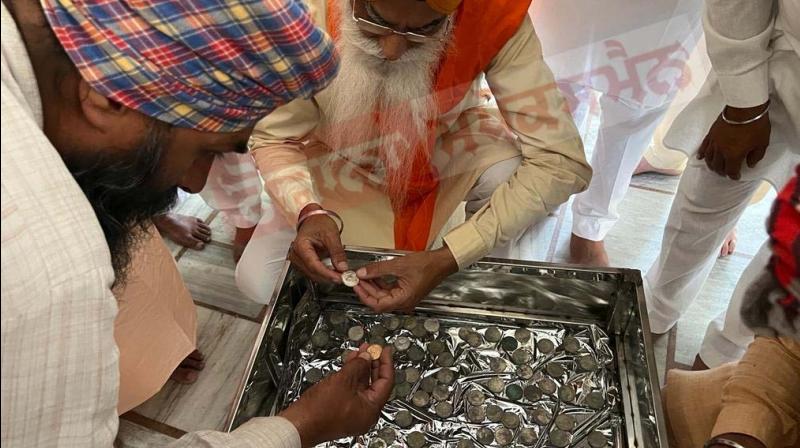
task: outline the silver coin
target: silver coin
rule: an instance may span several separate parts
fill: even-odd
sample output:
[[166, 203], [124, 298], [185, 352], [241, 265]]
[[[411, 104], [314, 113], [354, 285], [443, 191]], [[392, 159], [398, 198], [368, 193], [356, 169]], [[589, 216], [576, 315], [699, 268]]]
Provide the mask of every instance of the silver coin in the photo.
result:
[[420, 378], [421, 373], [419, 369], [415, 367], [408, 367], [404, 370], [405, 376], [405, 381], [412, 384], [416, 383]]
[[433, 318], [429, 318], [424, 321], [423, 325], [425, 330], [429, 333], [436, 333], [439, 331], [440, 327], [440, 323], [438, 319]]
[[507, 362], [501, 358], [490, 358], [489, 364], [491, 372], [500, 373], [505, 371], [507, 366]]
[[451, 367], [454, 363], [454, 359], [453, 355], [448, 352], [445, 352], [440, 354], [437, 358], [437, 364], [441, 367]]
[[314, 384], [320, 382], [323, 377], [324, 376], [322, 371], [318, 368], [310, 368], [306, 373], [306, 378], [307, 382]]
[[575, 400], [576, 394], [575, 388], [569, 385], [562, 385], [558, 390], [558, 396], [561, 401], [566, 402], [572, 402]]
[[537, 401], [541, 399], [541, 392], [536, 386], [532, 385], [527, 385], [523, 390], [523, 395], [528, 401], [533, 402]]
[[352, 288], [358, 285], [360, 281], [355, 271], [346, 271], [341, 274], [341, 278], [344, 285], [348, 287]]
[[430, 402], [430, 397], [428, 393], [422, 390], [417, 390], [412, 397], [412, 404], [419, 408], [427, 408]]
[[430, 376], [423, 378], [420, 385], [420, 389], [421, 389], [429, 394], [433, 392], [434, 388], [437, 386], [437, 382], [435, 378], [431, 376]]
[[443, 384], [438, 384], [433, 390], [432, 395], [435, 400], [440, 401], [444, 401], [449, 398], [450, 392], [448, 386]]
[[470, 440], [466, 439], [462, 439], [457, 442], [456, 448], [475, 448], [475, 447], [474, 443]]
[[489, 404], [486, 408], [486, 416], [488, 420], [494, 423], [498, 423], [502, 420], [503, 416], [503, 409], [498, 406], [493, 404]]
[[513, 362], [518, 365], [525, 364], [529, 363], [532, 358], [532, 354], [527, 349], [521, 348], [514, 351], [511, 356]]
[[531, 337], [531, 332], [528, 330], [524, 328], [520, 328], [515, 331], [515, 337], [520, 343], [525, 344], [529, 342]]
[[554, 378], [559, 378], [564, 375], [565, 371], [564, 367], [559, 363], [553, 362], [547, 364], [546, 368], [547, 374]]
[[485, 395], [482, 391], [475, 389], [470, 389], [465, 395], [467, 402], [473, 406], [479, 406], [485, 403]]
[[391, 331], [395, 331], [400, 327], [401, 323], [399, 318], [395, 316], [391, 316], [383, 319], [383, 325], [387, 330]]
[[405, 410], [400, 410], [395, 416], [395, 422], [398, 426], [402, 428], [406, 428], [410, 427], [413, 423], [413, 416], [409, 411]]
[[475, 423], [482, 423], [486, 418], [486, 409], [482, 406], [470, 406], [467, 411], [467, 417], [470, 422]]
[[580, 350], [581, 346], [579, 341], [576, 337], [568, 336], [563, 339], [562, 345], [565, 351], [569, 353], [574, 354]]
[[424, 327], [421, 325], [417, 325], [411, 330], [410, 330], [413, 336], [418, 339], [424, 339], [427, 335], [428, 334]]
[[455, 382], [456, 376], [456, 372], [449, 369], [443, 368], [436, 373], [436, 377], [439, 382], [447, 385], [451, 385]]
[[507, 352], [511, 352], [517, 349], [519, 344], [517, 340], [512, 337], [508, 336], [501, 339], [500, 344], [501, 348]]
[[528, 380], [530, 379], [534, 376], [534, 372], [532, 368], [528, 365], [521, 365], [516, 369], [516, 373], [518, 377], [524, 380]]
[[347, 318], [345, 312], [341, 311], [334, 311], [329, 314], [328, 318], [330, 323], [334, 326], [339, 326], [345, 323]]
[[472, 348], [476, 348], [480, 347], [483, 343], [480, 333], [474, 332], [472, 332], [467, 335], [466, 340], [467, 344]]
[[318, 331], [313, 333], [311, 339], [312, 343], [315, 347], [322, 348], [326, 347], [328, 344], [330, 339], [328, 333], [322, 331]]
[[407, 397], [411, 390], [411, 385], [408, 383], [400, 383], [395, 386], [393, 390], [394, 390], [396, 397], [398, 397], [404, 399]]
[[363, 326], [352, 326], [348, 331], [348, 337], [351, 341], [356, 342], [363, 340], [365, 334]]
[[493, 326], [486, 329], [484, 336], [487, 342], [496, 343], [500, 341], [502, 337], [502, 331], [497, 327]]
[[537, 434], [534, 428], [527, 427], [520, 429], [518, 439], [521, 444], [525, 446], [533, 446], [537, 442], [538, 438]]
[[495, 440], [499, 446], [507, 446], [511, 444], [513, 439], [513, 433], [509, 429], [500, 427], [495, 432]]
[[405, 351], [409, 349], [411, 345], [411, 341], [408, 337], [404, 336], [400, 336], [396, 338], [394, 342], [394, 346], [397, 351], [401, 352]]
[[589, 354], [578, 357], [577, 362], [579, 367], [583, 370], [589, 372], [597, 370], [598, 366], [593, 356]]
[[378, 438], [371, 440], [368, 446], [368, 448], [385, 448], [387, 447], [387, 443], [382, 439]]
[[498, 394], [504, 390], [505, 386], [504, 381], [500, 378], [495, 377], [487, 381], [486, 386], [492, 393]]
[[471, 328], [465, 327], [460, 327], [458, 331], [458, 335], [461, 340], [466, 340], [467, 335], [468, 335], [473, 331]]
[[412, 316], [407, 316], [403, 321], [403, 328], [409, 331], [411, 331], [415, 328], [417, 327], [418, 322], [416, 318]]
[[571, 435], [563, 430], [555, 429], [549, 433], [549, 438], [552, 445], [558, 448], [564, 448], [568, 446], [571, 442]]
[[557, 428], [566, 431], [570, 432], [574, 430], [577, 426], [577, 422], [576, 418], [572, 415], [568, 414], [559, 414], [555, 419], [555, 424]]
[[453, 413], [453, 406], [449, 402], [443, 401], [436, 404], [434, 408], [436, 414], [441, 418], [449, 418]]
[[504, 412], [501, 419], [501, 423], [507, 428], [512, 429], [516, 429], [520, 424], [520, 419], [518, 415], [512, 412]]
[[511, 384], [506, 387], [505, 391], [506, 397], [512, 401], [517, 401], [521, 399], [523, 395], [523, 391], [522, 387], [516, 384]]
[[446, 350], [446, 346], [444, 342], [437, 340], [427, 343], [427, 350], [431, 355], [436, 356], [442, 353]]
[[390, 446], [396, 439], [397, 435], [396, 431], [392, 428], [389, 427], [385, 427], [378, 431], [378, 436], [383, 440]]
[[421, 432], [417, 431], [413, 431], [407, 435], [406, 440], [407, 443], [410, 448], [423, 448], [426, 444], [426, 440], [425, 435]]
[[382, 337], [375, 335], [370, 335], [368, 339], [370, 345], [377, 345], [383, 348], [386, 344], [386, 340]]
[[494, 433], [491, 429], [484, 427], [478, 429], [476, 434], [478, 442], [484, 445], [491, 445], [494, 440]]
[[587, 441], [591, 448], [602, 448], [608, 445], [608, 438], [602, 433], [598, 431], [592, 431], [587, 437]]
[[552, 395], [556, 392], [557, 386], [553, 380], [549, 378], [544, 378], [537, 382], [537, 386], [541, 392], [548, 395]]
[[409, 359], [414, 362], [418, 362], [424, 359], [425, 355], [421, 348], [417, 346], [413, 346], [408, 349], [407, 354]]
[[373, 326], [369, 329], [370, 336], [373, 337], [381, 338], [385, 338], [388, 332], [386, 328], [382, 325], [378, 324]]
[[590, 408], [596, 410], [602, 409], [606, 403], [604, 396], [601, 392], [594, 391], [587, 394], [585, 401], [586, 405]]
[[548, 354], [553, 352], [555, 348], [555, 344], [551, 340], [547, 339], [539, 339], [536, 344], [538, 351], [544, 354]]
[[396, 384], [400, 384], [406, 382], [406, 374], [405, 370], [397, 370], [395, 373], [394, 379], [394, 383]]
[[532, 411], [532, 417], [534, 422], [541, 426], [547, 425], [550, 421], [553, 415], [547, 410], [543, 408], [537, 408]]

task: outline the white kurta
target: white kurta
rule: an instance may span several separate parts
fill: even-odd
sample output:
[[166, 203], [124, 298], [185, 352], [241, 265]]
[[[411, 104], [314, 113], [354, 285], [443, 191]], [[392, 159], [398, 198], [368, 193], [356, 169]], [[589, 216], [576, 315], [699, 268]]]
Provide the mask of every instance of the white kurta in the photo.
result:
[[[695, 298], [714, 264], [719, 246], [727, 233], [736, 223], [763, 179], [780, 188], [791, 178], [794, 166], [800, 163], [800, 17], [800, 2], [789, 0], [708, 0], [704, 24], [713, 73], [699, 94], [676, 119], [665, 140], [666, 145], [693, 155], [726, 104], [736, 107], [753, 107], [770, 100], [771, 138], [765, 157], [753, 169], [743, 165], [741, 179], [737, 181], [719, 176], [708, 169], [704, 162], [692, 157], [680, 183], [666, 226], [660, 255], [644, 279], [651, 327], [656, 334], [666, 332], [673, 326]], [[744, 350], [748, 337], [739, 320], [739, 310], [730, 308], [722, 326], [722, 316], [712, 323], [701, 351], [704, 361], [711, 364], [735, 360]], [[748, 286], [739, 282], [738, 291]], [[738, 307], [739, 299], [731, 303]], [[757, 256], [751, 263], [759, 263]]]

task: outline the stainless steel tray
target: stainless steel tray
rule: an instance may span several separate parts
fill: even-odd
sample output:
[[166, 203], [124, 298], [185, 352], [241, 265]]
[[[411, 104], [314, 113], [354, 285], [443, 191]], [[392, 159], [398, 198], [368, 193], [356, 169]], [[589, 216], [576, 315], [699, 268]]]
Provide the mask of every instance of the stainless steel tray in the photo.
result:
[[[422, 302], [417, 311], [424, 314], [459, 316], [477, 321], [514, 323], [535, 322], [569, 325], [595, 325], [609, 335], [609, 343], [614, 355], [613, 375], [617, 381], [620, 398], [617, 411], [623, 421], [612, 440], [612, 446], [647, 447], [667, 447], [657, 376], [645, 306], [640, 271], [627, 269], [593, 269], [543, 263], [534, 263], [495, 259], [485, 259], [449, 278]], [[347, 288], [316, 284], [303, 278], [287, 264], [263, 322], [242, 381], [228, 418], [227, 428], [231, 430], [254, 416], [272, 415], [280, 411], [288, 397], [285, 390], [286, 378], [291, 377], [296, 369], [297, 344], [289, 343], [288, 332], [309, 313], [308, 304], [323, 300], [358, 307], [356, 298]], [[348, 248], [348, 258], [354, 266], [402, 255], [395, 251], [361, 248]], [[283, 381], [284, 389], [276, 396]]]

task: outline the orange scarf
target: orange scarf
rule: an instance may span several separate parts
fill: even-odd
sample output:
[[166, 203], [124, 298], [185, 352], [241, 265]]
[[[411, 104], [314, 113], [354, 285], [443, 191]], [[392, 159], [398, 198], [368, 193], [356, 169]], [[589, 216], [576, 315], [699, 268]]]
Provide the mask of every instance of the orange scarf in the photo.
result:
[[[434, 82], [434, 92], [439, 115], [446, 113], [462, 100], [477, 76], [482, 73], [510, 38], [515, 34], [528, 12], [531, 0], [464, 0], [457, 10], [450, 49], [443, 57], [437, 70]], [[394, 211], [395, 219], [394, 225], [395, 249], [418, 251], [426, 249], [435, 208], [439, 181], [437, 172], [430, 162], [431, 152], [435, 146], [437, 122], [428, 123], [428, 134], [424, 150], [416, 151], [416, 156], [411, 166], [412, 176], [403, 202], [390, 197]], [[338, 39], [339, 14], [337, 0], [328, 0], [327, 21], [328, 31], [334, 39]]]

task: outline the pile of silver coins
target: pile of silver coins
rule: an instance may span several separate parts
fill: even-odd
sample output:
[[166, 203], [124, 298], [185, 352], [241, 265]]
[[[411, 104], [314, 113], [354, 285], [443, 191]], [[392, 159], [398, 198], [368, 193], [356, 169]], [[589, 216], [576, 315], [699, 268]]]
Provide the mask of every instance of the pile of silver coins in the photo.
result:
[[613, 355], [606, 335], [597, 327], [535, 321], [524, 324], [483, 322], [446, 316], [394, 315], [373, 315], [359, 310], [330, 308], [323, 310], [308, 340], [303, 343], [298, 372], [287, 392], [294, 399], [305, 389], [341, 367], [344, 355], [364, 342], [393, 347], [396, 372], [394, 389], [380, 421], [370, 433], [357, 438], [332, 442], [325, 446], [401, 447], [494, 447], [515, 446], [600, 448], [613, 445], [615, 434], [621, 430], [617, 404], [619, 393], [612, 375]]

